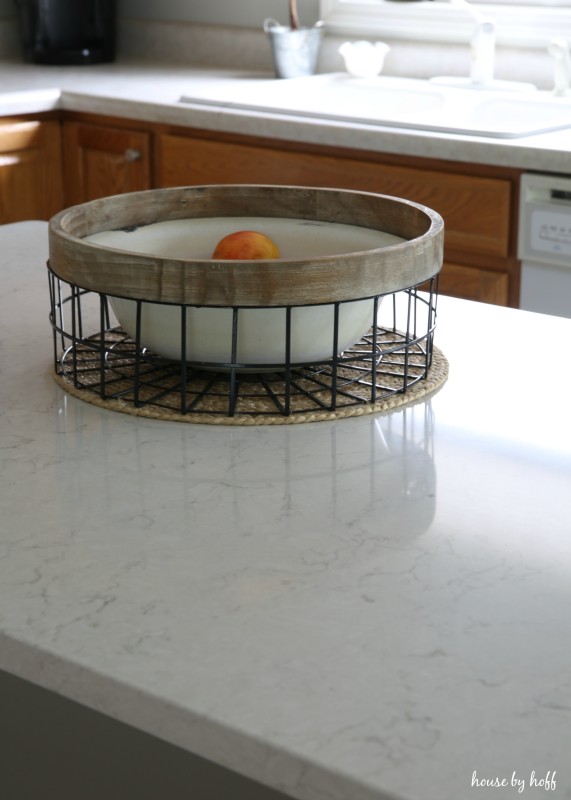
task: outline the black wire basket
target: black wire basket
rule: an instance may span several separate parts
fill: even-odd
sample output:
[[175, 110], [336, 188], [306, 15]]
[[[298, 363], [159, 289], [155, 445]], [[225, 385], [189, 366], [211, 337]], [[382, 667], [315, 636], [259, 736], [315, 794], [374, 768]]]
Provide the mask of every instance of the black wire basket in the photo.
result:
[[[374, 407], [388, 398], [408, 393], [428, 376], [433, 362], [439, 275], [442, 259], [442, 224], [438, 214], [408, 201], [361, 193], [277, 187], [280, 198], [301, 192], [337, 202], [356, 196], [367, 206], [367, 223], [370, 228], [370, 207], [380, 200], [382, 211], [402, 203], [416, 215], [416, 224], [379, 220], [402, 237], [403, 244], [388, 248], [304, 263], [289, 261], [253, 265], [273, 288], [284, 278], [279, 266], [298, 269], [296, 280], [275, 291], [267, 304], [244, 293], [233, 273], [207, 296], [196, 288], [202, 269], [210, 270], [212, 261], [173, 262], [96, 246], [88, 242], [85, 235], [109, 225], [108, 201], [122, 209], [122, 231], [154, 222], [147, 214], [142, 221], [140, 209], [125, 216], [129, 198], [137, 200], [149, 193], [112, 197], [63, 212], [50, 222], [49, 294], [56, 376], [77, 392], [97, 397], [100, 403], [144, 410], [156, 416], [234, 418], [328, 418], [344, 409]], [[267, 309], [281, 320], [278, 333], [270, 334], [277, 340], [279, 357], [254, 358], [241, 345], [241, 334], [252, 322], [252, 311]], [[206, 188], [217, 197], [241, 197], [240, 210], [253, 195], [257, 214], [270, 187], [193, 187], [162, 191], [158, 205], [174, 191], [176, 215], [181, 218], [181, 196], [188, 216], [188, 199], [202, 199]], [[225, 310], [222, 354], [210, 358], [194, 348], [193, 327], [197, 313]], [[157, 312], [174, 320], [176, 345], [173, 357], [151, 346], [145, 333], [147, 316]], [[318, 351], [298, 345], [300, 311], [308, 318], [325, 312], [330, 322], [318, 335], [326, 343]], [[344, 318], [358, 305], [367, 313], [364, 333], [347, 343]], [[119, 323], [118, 302], [126, 299], [132, 308], [131, 325]], [[139, 259], [151, 277], [139, 285], [120, 276], [138, 274]], [[315, 287], [315, 262], [323, 279], [311, 295], [303, 283], [308, 272]], [[178, 270], [173, 288], [165, 288], [164, 269]], [[326, 212], [305, 209], [303, 217], [328, 221]], [[217, 293], [228, 293], [228, 284], [236, 288], [236, 295], [221, 303]], [[160, 269], [160, 291], [169, 297], [157, 297], [154, 268]], [[395, 257], [403, 270], [391, 269]], [[194, 283], [185, 270], [194, 270]], [[261, 294], [267, 296], [267, 288], [262, 285]], [[371, 284], [380, 288], [371, 294]]]
[[[336, 307], [330, 357], [317, 363], [284, 363], [259, 365], [230, 359], [226, 364], [165, 359], [145, 347], [140, 340], [140, 325], [133, 339], [112, 319], [107, 296], [65, 284], [49, 269], [50, 319], [53, 331], [55, 372], [76, 389], [96, 394], [102, 401], [121, 401], [137, 408], [147, 407], [180, 415], [209, 414], [233, 417], [237, 415], [259, 415], [326, 414], [353, 406], [373, 405], [393, 395], [403, 394], [427, 378], [432, 363], [438, 292], [438, 275], [420, 287], [412, 287], [386, 297], [372, 297], [373, 316], [370, 329], [358, 342], [338, 354], [336, 344], [340, 303]], [[230, 352], [235, 353], [242, 309], [234, 306]], [[186, 341], [185, 318], [190, 309], [182, 304], [178, 309], [181, 320], [181, 351], [184, 355]], [[287, 354], [291, 326], [287, 325], [284, 347]], [[137, 301], [139, 321], [144, 303]], [[290, 318], [292, 309], [285, 308], [286, 319]]]

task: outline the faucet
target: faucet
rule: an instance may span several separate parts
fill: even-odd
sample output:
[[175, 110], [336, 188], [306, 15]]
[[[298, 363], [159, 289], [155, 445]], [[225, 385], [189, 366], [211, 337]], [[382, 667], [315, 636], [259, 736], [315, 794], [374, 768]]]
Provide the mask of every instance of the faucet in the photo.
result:
[[496, 24], [493, 18], [483, 16], [478, 20], [476, 29], [471, 40], [471, 52], [472, 58], [470, 76], [472, 83], [477, 84], [487, 84], [492, 82], [494, 78], [495, 44]]
[[[470, 41], [471, 49], [471, 61], [469, 77], [454, 77], [440, 76], [431, 78], [432, 81], [445, 85], [460, 86], [477, 90], [490, 89], [496, 91], [523, 91], [528, 92], [537, 90], [536, 86], [527, 82], [507, 80], [497, 80], [494, 77], [496, 33], [496, 20], [476, 8], [467, 0], [448, 0], [451, 4], [464, 10], [475, 23], [475, 29]], [[565, 86], [569, 86], [569, 76], [568, 72]]]
[[567, 96], [571, 94], [571, 58], [567, 41], [561, 37], [557, 37], [552, 39], [548, 47], [548, 53], [554, 58], [554, 85], [553, 94], [557, 96]]
[[449, 0], [452, 4], [464, 9], [476, 22], [476, 28], [471, 39], [471, 57], [470, 82], [475, 85], [486, 84], [492, 82], [494, 77], [496, 23], [494, 18], [484, 14], [474, 7], [466, 0]]

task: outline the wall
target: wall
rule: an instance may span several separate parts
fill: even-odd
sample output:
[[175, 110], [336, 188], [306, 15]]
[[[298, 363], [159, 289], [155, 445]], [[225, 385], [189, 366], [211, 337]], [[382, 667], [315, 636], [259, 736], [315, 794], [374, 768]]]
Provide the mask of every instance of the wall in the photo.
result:
[[[119, 16], [151, 20], [184, 21], [200, 24], [214, 24], [258, 28], [266, 17], [273, 17], [283, 23], [287, 23], [287, 0], [243, 0], [232, 2], [225, 0], [118, 0]], [[302, 23], [311, 24], [317, 20], [319, 15], [319, 0], [299, 0], [299, 12]], [[0, 0], [0, 18], [15, 16], [14, 0]]]
[[[266, 17], [272, 17], [285, 24], [287, 20], [287, 0], [243, 0], [232, 2], [225, 0], [119, 0], [119, 11], [121, 16], [155, 20], [182, 20], [202, 24], [215, 24], [248, 27], [259, 27]], [[319, 15], [319, 0], [300, 0], [298, 5], [301, 21], [306, 24], [311, 24], [317, 20]]]
[[[243, 0], [232, 2], [225, 0], [118, 0], [119, 18], [119, 56], [244, 69], [272, 70], [270, 50], [261, 26], [265, 17], [273, 17], [287, 24], [287, 0]], [[388, 41], [392, 47], [384, 67], [384, 74], [423, 78], [438, 74], [467, 76], [470, 66], [470, 43], [429, 45], [402, 40]], [[496, 50], [496, 78], [526, 81], [549, 90], [553, 85], [553, 64], [546, 51], [514, 49], [503, 47]], [[0, 0], [0, 57], [16, 57], [20, 55], [19, 36], [17, 32], [14, 0]], [[337, 71], [344, 68], [337, 48], [344, 39], [328, 35], [323, 42], [317, 71]], [[312, 25], [319, 17], [319, 0], [298, 0], [302, 24]]]

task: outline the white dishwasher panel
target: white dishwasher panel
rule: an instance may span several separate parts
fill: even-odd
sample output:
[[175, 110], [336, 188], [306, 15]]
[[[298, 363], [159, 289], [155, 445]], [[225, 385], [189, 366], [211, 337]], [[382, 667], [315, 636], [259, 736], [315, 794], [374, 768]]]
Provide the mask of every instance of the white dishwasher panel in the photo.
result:
[[571, 177], [527, 173], [522, 176], [519, 217], [518, 256], [522, 262], [520, 298], [520, 308], [571, 318]]

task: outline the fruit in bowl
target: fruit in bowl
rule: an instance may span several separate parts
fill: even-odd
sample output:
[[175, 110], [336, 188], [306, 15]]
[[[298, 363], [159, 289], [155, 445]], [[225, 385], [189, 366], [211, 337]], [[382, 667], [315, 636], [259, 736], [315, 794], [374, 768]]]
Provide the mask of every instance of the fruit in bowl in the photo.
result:
[[228, 234], [219, 241], [212, 254], [212, 258], [216, 260], [248, 260], [275, 259], [280, 257], [280, 249], [273, 239], [266, 235], [257, 231], [241, 230]]

